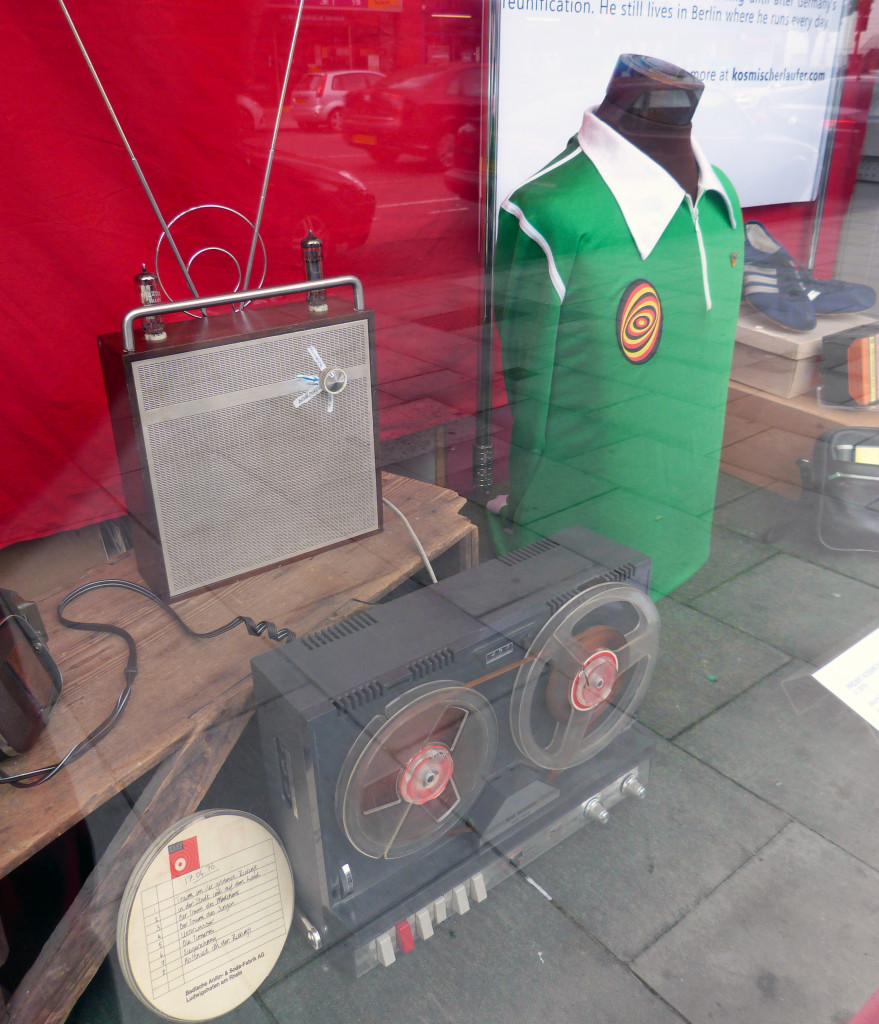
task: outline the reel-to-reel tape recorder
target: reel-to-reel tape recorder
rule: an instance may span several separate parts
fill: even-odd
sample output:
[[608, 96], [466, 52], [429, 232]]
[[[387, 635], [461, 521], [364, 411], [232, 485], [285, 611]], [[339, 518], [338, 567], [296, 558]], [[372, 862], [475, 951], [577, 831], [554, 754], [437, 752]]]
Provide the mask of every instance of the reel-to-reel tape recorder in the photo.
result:
[[297, 917], [315, 949], [343, 940], [353, 948], [356, 975], [393, 960], [433, 934], [435, 925], [483, 900], [490, 888], [593, 818], [605, 821], [608, 808], [627, 795], [643, 795], [652, 740], [633, 720], [656, 663], [659, 617], [647, 594], [650, 563], [642, 554], [575, 527], [412, 594], [370, 608], [254, 659], [253, 672], [273, 820], [290, 856], [296, 887]]

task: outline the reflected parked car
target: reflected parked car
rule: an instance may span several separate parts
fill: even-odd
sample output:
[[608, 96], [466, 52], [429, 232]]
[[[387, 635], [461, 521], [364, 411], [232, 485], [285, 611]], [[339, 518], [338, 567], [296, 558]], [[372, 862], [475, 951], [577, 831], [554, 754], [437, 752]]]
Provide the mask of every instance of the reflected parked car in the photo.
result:
[[[325, 255], [331, 257], [348, 252], [363, 245], [369, 237], [376, 208], [376, 197], [357, 176], [343, 169], [288, 153], [279, 148], [275, 153], [261, 233], [267, 244], [294, 249], [310, 229], [323, 241]], [[261, 187], [265, 156], [259, 143], [245, 145], [243, 154], [253, 176], [250, 195], [257, 196]]]
[[445, 185], [453, 193], [470, 202], [478, 202], [481, 194], [482, 186], [480, 167], [480, 141], [478, 124], [468, 120], [456, 133], [452, 162], [443, 175]]
[[483, 67], [472, 63], [455, 63], [442, 65], [426, 65], [404, 69], [386, 76], [377, 86], [349, 95], [343, 108], [342, 129], [346, 142], [366, 149], [379, 164], [390, 164], [404, 153], [425, 158], [445, 169], [453, 165], [456, 132], [466, 121], [478, 121], [481, 110]]
[[262, 105], [246, 95], [238, 94], [236, 98], [238, 120], [241, 131], [246, 133], [266, 127], [265, 111]]
[[376, 207], [376, 199], [360, 179], [347, 171], [310, 160], [292, 158], [281, 154], [276, 157], [278, 185], [287, 187], [288, 215], [292, 224], [291, 236], [295, 240], [301, 239], [310, 230], [321, 239], [327, 256], [337, 255], [362, 246], [368, 239]]
[[348, 94], [375, 85], [384, 77], [381, 73], [367, 70], [341, 70], [316, 72], [305, 75], [292, 90], [290, 95], [292, 112], [297, 123], [303, 127], [324, 127], [334, 131], [340, 131], [343, 105]]

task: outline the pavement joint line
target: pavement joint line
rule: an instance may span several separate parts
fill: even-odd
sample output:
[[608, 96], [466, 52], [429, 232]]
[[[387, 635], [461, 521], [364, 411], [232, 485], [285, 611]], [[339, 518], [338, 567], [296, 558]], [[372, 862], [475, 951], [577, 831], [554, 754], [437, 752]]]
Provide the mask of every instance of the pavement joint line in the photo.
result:
[[638, 978], [643, 981], [640, 976], [632, 965], [634, 961], [651, 949], [667, 935], [687, 919], [689, 915], [714, 896], [719, 889], [733, 878], [764, 851], [770, 844], [774, 842], [788, 829], [795, 824], [802, 824], [785, 812], [781, 812], [789, 819], [777, 832], [771, 836], [744, 859], [738, 866], [733, 869], [710, 890], [702, 895], [687, 909], [682, 913], [680, 917], [647, 943], [643, 948], [631, 957], [627, 964]]
[[[746, 694], [750, 693], [754, 688], [768, 680], [771, 676], [794, 663], [802, 660], [788, 655], [787, 660], [777, 667], [756, 680], [709, 711], [668, 738], [662, 737], [668, 742], [678, 746], [677, 741], [687, 733], [710, 718], [717, 712], [728, 707]], [[788, 653], [780, 650], [781, 654], [785, 655]]]

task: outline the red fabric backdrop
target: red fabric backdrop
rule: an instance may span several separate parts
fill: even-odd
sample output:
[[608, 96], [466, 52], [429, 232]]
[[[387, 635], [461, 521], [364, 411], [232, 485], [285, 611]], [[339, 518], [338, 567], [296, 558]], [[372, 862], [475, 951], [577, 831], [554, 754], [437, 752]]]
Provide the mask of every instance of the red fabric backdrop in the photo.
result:
[[[0, 17], [4, 69], [2, 147], [5, 170], [0, 207], [2, 250], [5, 487], [0, 488], [0, 546], [120, 515], [124, 512], [95, 341], [97, 335], [117, 330], [123, 314], [140, 302], [131, 280], [145, 262], [152, 270], [160, 228], [58, 3], [5, 4]], [[254, 220], [297, 5], [270, 4], [265, 0], [151, 0], [122, 4], [105, 0], [68, 0], [68, 8], [166, 221], [197, 203], [223, 204]], [[366, 285], [383, 286], [396, 279], [411, 300], [420, 293], [412, 281], [478, 267], [475, 203], [465, 204], [445, 189], [440, 171], [405, 156], [394, 171], [383, 172], [361, 152], [325, 132], [301, 132], [288, 120], [278, 147], [262, 224], [268, 251], [267, 285], [303, 280], [299, 241], [312, 223], [325, 236], [327, 273], [357, 273]], [[411, 4], [392, 13], [305, 13], [291, 85], [316, 62], [332, 67], [380, 65], [385, 72], [428, 56], [429, 11]], [[475, 406], [475, 380], [389, 349], [385, 376], [408, 381], [382, 398], [389, 405], [418, 397], [414, 371], [432, 371], [459, 391], [453, 416]], [[192, 271], [202, 295], [233, 289], [237, 277], [229, 260], [211, 253]], [[218, 214], [222, 244], [236, 234], [236, 255], [245, 266], [251, 230], [240, 221]], [[353, 213], [350, 194], [356, 186], [373, 207], [375, 187], [392, 193], [372, 225], [372, 211]], [[472, 38], [446, 44], [445, 57], [475, 56]], [[475, 338], [471, 334], [465, 354], [470, 373], [475, 372]], [[253, 100], [265, 109], [261, 126], [252, 122]], [[172, 297], [189, 297], [176, 273]], [[361, 248], [367, 227], [377, 241], [368, 252]], [[422, 385], [425, 394], [440, 383], [435, 376]], [[350, 163], [365, 184], [347, 178]], [[463, 320], [475, 323], [475, 300]], [[173, 271], [166, 247], [161, 262]], [[410, 225], [415, 207], [424, 215]]]
[[[117, 516], [124, 512], [95, 341], [96, 335], [117, 330], [123, 314], [139, 302], [131, 280], [143, 263], [152, 268], [160, 228], [59, 6], [54, 0], [35, 5], [7, 1], [0, 11], [4, 87], [1, 124], [4, 173], [0, 192], [4, 483], [0, 491], [0, 546]], [[404, 156], [393, 171], [372, 166], [367, 156], [325, 132], [283, 132], [263, 218], [269, 265], [266, 285], [303, 279], [298, 242], [311, 222], [330, 233], [326, 273], [357, 273], [364, 281], [369, 306], [384, 294], [390, 315], [377, 316], [382, 409], [397, 433], [429, 425], [418, 418], [461, 416], [475, 408], [479, 305], [478, 207], [450, 194], [439, 172]], [[166, 220], [193, 205], [216, 202], [254, 218], [295, 9], [264, 0], [146, 0], [122, 4], [108, 0], [68, 0], [69, 9]], [[432, 57], [479, 59], [479, 29], [458, 38], [430, 38], [431, 25], [466, 26], [464, 19], [430, 19], [432, 0], [416, 5], [404, 2], [396, 13], [306, 13], [292, 81], [311, 66], [375, 66], [384, 71]], [[377, 206], [367, 245], [344, 199], [331, 199], [350, 168]], [[758, 212], [800, 255], [813, 210], [805, 206]], [[821, 238], [826, 273], [851, 187], [851, 175], [836, 170], [829, 208], [836, 219]], [[193, 272], [202, 294], [224, 291], [236, 284], [231, 264], [219, 257]], [[239, 95], [264, 105], [263, 125], [251, 121]], [[466, 279], [472, 286], [465, 301], [447, 298]], [[238, 257], [245, 262], [249, 230], [238, 231]], [[473, 10], [472, 26], [479, 26], [479, 0], [455, 0]], [[839, 164], [851, 169], [851, 134]], [[307, 207], [306, 196], [321, 188], [316, 210]], [[172, 285], [173, 298], [187, 297], [178, 280]]]
[[[0, 207], [3, 229], [2, 255], [5, 470], [0, 519], [0, 545], [116, 516], [124, 512], [95, 342], [95, 335], [117, 329], [124, 311], [139, 303], [131, 280], [144, 261], [151, 266], [160, 229], [58, 4], [8, 4], [2, 15], [4, 82], [2, 129], [4, 179]], [[254, 216], [253, 174], [241, 156], [235, 94], [247, 91], [247, 54], [262, 5], [255, 1], [218, 4], [212, 0], [193, 0], [131, 4], [74, 0], [68, 6], [165, 218], [201, 201], [226, 202]], [[287, 255], [286, 272], [273, 281], [291, 278], [292, 253]]]

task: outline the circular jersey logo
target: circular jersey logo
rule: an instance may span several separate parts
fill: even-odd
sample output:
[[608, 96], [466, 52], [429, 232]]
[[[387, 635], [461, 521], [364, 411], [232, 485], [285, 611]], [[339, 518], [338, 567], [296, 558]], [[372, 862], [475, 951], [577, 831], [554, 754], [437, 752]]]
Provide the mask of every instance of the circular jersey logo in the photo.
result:
[[642, 279], [631, 283], [624, 291], [617, 310], [617, 339], [623, 354], [630, 362], [637, 364], [645, 363], [654, 355], [658, 348], [662, 329], [662, 309], [660, 299], [654, 287], [647, 281]]

